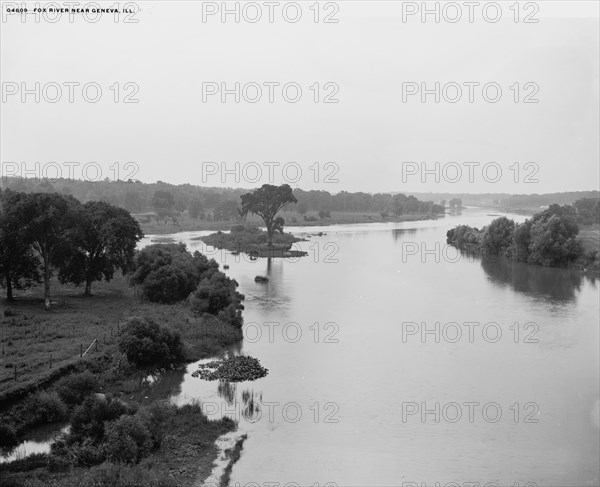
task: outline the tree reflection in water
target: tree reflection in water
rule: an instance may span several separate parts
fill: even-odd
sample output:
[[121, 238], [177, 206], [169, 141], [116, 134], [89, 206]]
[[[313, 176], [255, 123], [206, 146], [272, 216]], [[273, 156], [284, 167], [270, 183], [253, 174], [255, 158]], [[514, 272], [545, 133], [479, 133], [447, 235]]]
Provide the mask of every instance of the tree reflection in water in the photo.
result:
[[554, 301], [563, 302], [573, 301], [580, 290], [585, 279], [587, 279], [595, 286], [596, 279], [585, 275], [577, 271], [568, 269], [554, 268], [515, 262], [502, 258], [486, 258], [481, 258], [482, 267], [492, 282], [502, 287], [507, 286], [516, 291], [548, 298]]

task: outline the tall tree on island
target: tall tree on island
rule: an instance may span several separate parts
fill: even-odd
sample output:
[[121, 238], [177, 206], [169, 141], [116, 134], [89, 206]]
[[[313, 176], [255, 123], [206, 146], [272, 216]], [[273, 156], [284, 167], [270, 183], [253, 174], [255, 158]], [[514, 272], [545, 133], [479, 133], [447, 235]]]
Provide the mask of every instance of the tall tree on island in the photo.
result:
[[23, 230], [26, 240], [30, 243], [41, 260], [42, 273], [44, 284], [45, 309], [51, 309], [50, 288], [50, 281], [52, 274], [52, 267], [61, 267], [61, 260], [69, 247], [75, 226], [77, 209], [81, 205], [75, 198], [55, 193], [32, 193], [23, 196], [22, 214]]
[[93, 282], [104, 278], [107, 282], [113, 277], [115, 270], [120, 269], [125, 272], [131, 267], [137, 242], [142, 238], [143, 234], [138, 223], [127, 210], [115, 206], [108, 203], [97, 201], [91, 201], [82, 205], [77, 211], [76, 225], [65, 257], [59, 275], [61, 282], [72, 282], [77, 285], [85, 283], [84, 296], [91, 296], [91, 287]]
[[282, 217], [277, 217], [277, 213], [286, 205], [292, 203], [297, 203], [297, 199], [293, 194], [291, 187], [287, 184], [279, 186], [264, 184], [261, 188], [257, 189], [251, 193], [247, 193], [241, 196], [242, 205], [241, 209], [244, 214], [250, 213], [258, 215], [262, 218], [267, 228], [268, 240], [268, 245], [272, 247], [272, 239], [275, 231], [283, 232], [284, 220]]

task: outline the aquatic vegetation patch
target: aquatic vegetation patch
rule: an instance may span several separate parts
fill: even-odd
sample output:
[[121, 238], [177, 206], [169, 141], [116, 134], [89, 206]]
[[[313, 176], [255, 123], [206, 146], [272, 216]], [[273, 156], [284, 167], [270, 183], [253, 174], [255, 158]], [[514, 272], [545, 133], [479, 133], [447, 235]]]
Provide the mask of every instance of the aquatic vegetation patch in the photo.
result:
[[262, 367], [258, 359], [252, 357], [240, 355], [227, 358], [223, 360], [200, 364], [198, 370], [191, 374], [195, 377], [210, 381], [217, 380], [221, 380], [233, 382], [252, 381], [265, 377], [268, 373], [268, 369]]

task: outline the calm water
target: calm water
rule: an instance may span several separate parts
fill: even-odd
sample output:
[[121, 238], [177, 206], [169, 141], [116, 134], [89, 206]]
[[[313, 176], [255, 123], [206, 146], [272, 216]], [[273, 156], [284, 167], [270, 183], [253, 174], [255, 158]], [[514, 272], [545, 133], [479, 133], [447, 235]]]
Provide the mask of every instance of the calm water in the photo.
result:
[[[428, 485], [469, 482], [550, 486], [598, 486], [599, 472], [599, 300], [597, 283], [567, 271], [457, 257], [455, 250], [445, 248], [445, 230], [460, 223], [483, 226], [494, 217], [484, 212], [472, 210], [437, 221], [288, 229], [297, 233], [326, 232], [299, 245], [311, 255], [295, 262], [259, 260], [255, 262], [218, 251], [213, 257], [231, 266], [227, 273], [237, 280], [245, 297], [246, 338], [241, 351], [258, 358], [271, 373], [259, 381], [228, 386], [190, 377], [195, 365], [164, 380], [176, 381], [176, 402], [200, 399], [211, 418], [226, 414], [240, 419], [240, 430], [249, 433], [241, 458], [232, 471], [232, 484], [278, 482], [305, 485], [332, 483], [342, 486], [394, 486], [410, 482]], [[213, 252], [193, 238], [201, 233], [177, 234], [192, 249]], [[270, 276], [266, 285], [253, 282], [257, 274]], [[439, 321], [440, 339], [436, 344], [435, 323]], [[425, 326], [432, 333], [420, 335]]]

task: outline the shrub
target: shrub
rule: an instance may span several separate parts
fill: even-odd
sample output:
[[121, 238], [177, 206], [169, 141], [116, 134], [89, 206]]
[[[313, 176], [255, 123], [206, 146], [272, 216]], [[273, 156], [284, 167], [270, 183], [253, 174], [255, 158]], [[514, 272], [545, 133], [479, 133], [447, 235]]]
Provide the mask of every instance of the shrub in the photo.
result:
[[136, 463], [142, 458], [148, 454], [153, 444], [150, 433], [145, 423], [140, 416], [123, 416], [118, 419], [107, 424], [106, 429], [106, 434], [105, 447], [107, 458], [115, 462]]
[[57, 392], [39, 391], [28, 398], [25, 405], [26, 410], [31, 420], [31, 425], [36, 424], [57, 422], [68, 419], [68, 407], [61, 399]]
[[81, 373], [73, 374], [62, 378], [55, 384], [55, 389], [59, 396], [67, 405], [72, 406], [79, 404], [90, 394], [98, 388], [98, 379], [89, 371], [87, 370]]
[[218, 318], [209, 314], [203, 314], [200, 320], [199, 329], [202, 339], [195, 345], [201, 357], [214, 356], [220, 352], [224, 347], [229, 346], [240, 341], [243, 337], [241, 327], [237, 328], [231, 323], [222, 321]]
[[48, 456], [46, 466], [49, 472], [63, 472], [69, 469], [70, 463], [66, 458], [51, 454]]
[[148, 429], [153, 446], [160, 447], [165, 434], [167, 418], [172, 414], [173, 407], [166, 403], [160, 402], [150, 404], [152, 405], [139, 411], [138, 415]]
[[89, 396], [82, 404], [75, 409], [71, 423], [70, 437], [75, 440], [89, 438], [95, 442], [99, 442], [104, 438], [105, 432], [105, 422], [114, 420], [125, 414], [132, 414], [136, 412], [135, 408], [126, 404], [119, 400], [102, 399], [95, 396]]
[[132, 285], [141, 285], [145, 295], [150, 301], [162, 303], [171, 303], [183, 300], [195, 289], [204, 273], [210, 269], [219, 268], [214, 259], [210, 259], [196, 251], [192, 256], [187, 250], [185, 244], [170, 243], [150, 245], [139, 252], [134, 259], [133, 272], [130, 281]]
[[222, 322], [230, 324], [236, 328], [241, 329], [243, 325], [243, 319], [242, 315], [241, 310], [236, 308], [235, 304], [231, 304], [222, 310], [217, 314], [217, 318]]
[[193, 312], [198, 315], [208, 313], [216, 316], [218, 313], [231, 305], [236, 309], [242, 309], [241, 302], [245, 297], [236, 291], [238, 283], [234, 280], [219, 272], [213, 274], [209, 277], [202, 280], [195, 291], [190, 298], [190, 305]]
[[166, 327], [160, 326], [151, 319], [132, 318], [125, 327], [119, 342], [119, 348], [126, 356], [129, 362], [140, 368], [151, 368], [164, 369], [183, 362], [185, 358], [183, 344], [180, 334]]
[[16, 432], [14, 428], [10, 424], [0, 423], [0, 448], [11, 448], [17, 445], [18, 443]]

